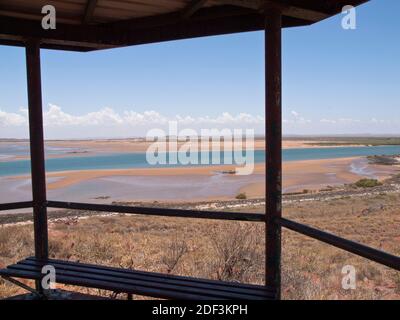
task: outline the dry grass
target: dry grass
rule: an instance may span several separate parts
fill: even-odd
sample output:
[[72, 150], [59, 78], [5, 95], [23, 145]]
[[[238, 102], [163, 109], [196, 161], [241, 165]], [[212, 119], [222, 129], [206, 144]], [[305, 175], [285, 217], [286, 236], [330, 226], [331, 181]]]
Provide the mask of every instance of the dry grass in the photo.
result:
[[224, 225], [216, 225], [213, 229], [210, 234], [214, 254], [213, 255], [214, 259], [210, 263], [214, 272], [216, 272], [216, 278], [219, 280], [237, 282], [259, 282], [263, 275], [258, 271], [262, 270], [264, 259], [263, 251], [264, 243], [262, 235], [262, 228], [258, 225], [250, 225], [241, 223], [237, 223], [228, 233]]
[[[188, 251], [188, 246], [184, 238], [179, 239], [177, 235], [172, 239], [172, 240], [167, 248], [166, 254], [162, 257], [162, 261], [168, 268], [168, 273], [174, 272], [175, 269], [184, 256]], [[132, 262], [133, 264], [133, 259]]]
[[[26, 225], [24, 226], [8, 226], [6, 227], [0, 226], [0, 268], [3, 268], [10, 264], [15, 262], [22, 257], [32, 256], [34, 252], [33, 245], [33, 230], [32, 225]], [[0, 298], [14, 295], [21, 292], [16, 286], [11, 284], [0, 278]], [[26, 283], [30, 283], [28, 280]]]
[[[264, 277], [264, 225], [255, 223], [226, 222], [191, 219], [119, 215], [108, 217], [91, 217], [87, 219], [61, 221], [50, 223], [49, 229], [51, 257], [127, 268], [208, 278], [262, 284]], [[282, 276], [282, 294], [284, 299], [400, 299], [400, 273], [290, 231], [284, 230], [283, 235]], [[285, 216], [392, 253], [400, 256], [400, 214], [397, 204], [400, 199], [400, 195], [380, 195], [372, 198], [351, 198], [321, 202], [308, 202], [286, 205], [284, 209]], [[32, 225], [20, 226], [0, 227], [0, 267], [3, 267], [33, 253]], [[343, 265], [353, 265], [357, 272], [357, 290], [346, 291], [341, 288], [342, 270]], [[14, 295], [20, 290], [0, 280], [0, 297]], [[112, 295], [106, 291], [78, 288], [82, 292], [104, 295]], [[262, 212], [264, 208], [253, 208], [253, 211]]]
[[[283, 234], [283, 296], [288, 299], [400, 299], [400, 293], [399, 273], [393, 270], [349, 253], [287, 230]], [[308, 202], [286, 205], [284, 213], [287, 217], [335, 234], [382, 250], [400, 256], [400, 211], [397, 205], [400, 199], [400, 194], [381, 195], [362, 198], [348, 198], [323, 202]], [[342, 276], [341, 271], [344, 265], [352, 265], [356, 268], [357, 284], [357, 290], [342, 290], [341, 285]]]

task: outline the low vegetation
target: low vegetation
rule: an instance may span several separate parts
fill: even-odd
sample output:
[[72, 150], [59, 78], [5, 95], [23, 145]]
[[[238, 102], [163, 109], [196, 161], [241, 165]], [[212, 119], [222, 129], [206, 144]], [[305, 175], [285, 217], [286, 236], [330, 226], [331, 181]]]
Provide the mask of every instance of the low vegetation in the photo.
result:
[[162, 258], [161, 261], [168, 267], [167, 272], [169, 273], [173, 272], [184, 256], [188, 251], [188, 247], [184, 238], [178, 238], [178, 236], [175, 236], [171, 242], [169, 244], [167, 248], [166, 253]]
[[392, 166], [393, 165], [400, 165], [400, 163], [398, 159], [400, 158], [400, 155], [382, 155], [378, 156], [376, 155], [374, 156], [368, 156], [367, 158], [369, 162], [370, 163], [375, 164]]
[[364, 178], [366, 179], [360, 179], [359, 181], [355, 182], [355, 186], [361, 188], [371, 188], [376, 187], [382, 185], [382, 183], [375, 179], [370, 179]]
[[246, 193], [239, 193], [235, 198], [239, 200], [243, 200], [247, 199], [247, 197]]
[[[264, 278], [265, 229], [263, 223], [240, 222], [124, 215], [94, 216], [84, 219], [68, 217], [49, 222], [50, 256], [55, 258], [166, 273], [250, 283], [263, 284]], [[287, 299], [400, 299], [400, 280], [398, 272], [328, 245], [284, 229], [282, 236], [282, 298]], [[283, 216], [399, 256], [400, 225], [399, 194], [381, 194], [377, 196], [344, 198], [334, 200], [293, 202], [284, 205]], [[33, 254], [33, 225], [16, 225], [12, 226], [0, 226], [0, 267], [4, 267], [23, 258]], [[345, 290], [341, 288], [342, 269], [346, 264], [356, 267], [357, 290]], [[0, 298], [14, 295], [25, 291], [0, 279]], [[126, 298], [126, 296], [100, 290], [61, 286], [61, 288], [116, 298]], [[261, 213], [266, 209], [261, 205], [239, 210]]]
[[263, 243], [261, 235], [263, 230], [259, 226], [237, 223], [227, 235], [226, 228], [221, 228], [222, 225], [215, 226], [210, 236], [213, 250], [216, 254], [212, 262], [212, 270], [215, 270], [215, 276], [218, 280], [240, 282], [250, 282], [256, 280], [255, 276], [259, 270], [264, 260], [262, 246]]
[[[370, 146], [393, 145], [400, 145], [400, 137], [315, 137], [311, 137], [312, 140], [318, 142], [312, 142], [308, 143], [309, 145], [324, 146]], [[305, 138], [297, 138], [303, 140]]]

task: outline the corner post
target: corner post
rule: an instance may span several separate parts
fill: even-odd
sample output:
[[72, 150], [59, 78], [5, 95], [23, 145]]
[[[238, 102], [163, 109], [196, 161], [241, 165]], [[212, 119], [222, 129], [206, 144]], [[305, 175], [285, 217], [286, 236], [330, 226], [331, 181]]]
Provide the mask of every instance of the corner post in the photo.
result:
[[281, 228], [276, 220], [280, 218], [282, 211], [281, 206], [282, 202], [281, 198], [282, 184], [282, 82], [281, 40], [282, 16], [280, 9], [270, 8], [266, 14], [265, 33], [265, 68], [266, 90], [265, 121], [266, 178], [266, 274], [265, 281], [266, 285], [270, 286], [275, 290], [277, 299], [280, 299], [281, 281]]
[[46, 196], [45, 158], [44, 149], [43, 121], [42, 108], [41, 74], [40, 59], [40, 42], [36, 40], [29, 40], [26, 44], [27, 87], [28, 91], [29, 119], [30, 146], [31, 166], [32, 191], [33, 203], [34, 232], [35, 252], [35, 257], [41, 259], [48, 259], [48, 234], [47, 219]]

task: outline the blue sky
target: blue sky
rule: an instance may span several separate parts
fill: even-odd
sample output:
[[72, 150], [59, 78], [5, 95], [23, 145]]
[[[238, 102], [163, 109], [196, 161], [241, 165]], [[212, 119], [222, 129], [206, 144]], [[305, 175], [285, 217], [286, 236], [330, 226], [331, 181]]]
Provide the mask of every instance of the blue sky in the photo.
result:
[[[149, 128], [164, 126], [167, 120], [179, 120], [185, 126], [197, 129], [203, 126], [254, 128], [258, 134], [263, 132], [264, 102], [264, 36], [262, 31], [225, 36], [210, 37], [86, 53], [76, 53], [42, 50], [43, 100], [47, 138], [68, 138], [105, 136], [131, 136], [144, 135]], [[357, 9], [357, 30], [342, 30], [340, 15], [309, 27], [286, 29], [283, 34], [283, 92], [284, 134], [400, 134], [400, 22], [398, 18], [400, 4], [398, 0], [373, 0]], [[27, 135], [26, 118], [27, 99], [24, 49], [0, 45], [0, 137], [23, 137]]]

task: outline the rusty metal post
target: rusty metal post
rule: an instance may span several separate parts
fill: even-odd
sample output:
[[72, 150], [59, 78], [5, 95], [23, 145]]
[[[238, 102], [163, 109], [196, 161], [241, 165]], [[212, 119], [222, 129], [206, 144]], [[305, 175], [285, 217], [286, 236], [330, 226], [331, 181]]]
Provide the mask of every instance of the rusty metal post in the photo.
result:
[[281, 52], [281, 27], [282, 16], [279, 10], [273, 8], [268, 10], [266, 17], [265, 32], [265, 59], [266, 89], [265, 124], [266, 174], [266, 277], [265, 279], [266, 285], [270, 286], [277, 292], [277, 299], [280, 299], [281, 273], [281, 228], [277, 221], [281, 216], [282, 156], [282, 112], [281, 108], [282, 102], [281, 97], [282, 93], [281, 76], [282, 71]]
[[[47, 220], [46, 197], [45, 159], [44, 148], [43, 122], [42, 109], [41, 75], [40, 58], [40, 43], [35, 40], [26, 42], [27, 87], [28, 91], [29, 118], [30, 148], [33, 207], [34, 229], [35, 254], [36, 258], [43, 259], [48, 259], [48, 233]], [[37, 290], [41, 289], [37, 282]]]

